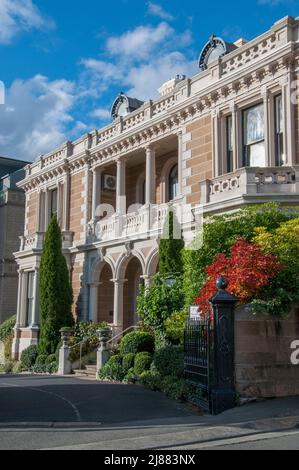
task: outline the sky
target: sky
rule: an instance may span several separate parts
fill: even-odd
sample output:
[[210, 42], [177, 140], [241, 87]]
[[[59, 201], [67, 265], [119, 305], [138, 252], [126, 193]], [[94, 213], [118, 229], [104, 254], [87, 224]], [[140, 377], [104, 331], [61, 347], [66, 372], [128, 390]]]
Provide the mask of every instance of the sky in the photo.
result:
[[54, 149], [67, 140], [73, 140], [94, 129], [103, 127], [111, 122], [110, 112], [113, 101], [121, 91], [141, 100], [156, 99], [160, 85], [177, 74], [194, 75], [199, 71], [197, 63], [201, 49], [213, 33], [232, 43], [241, 37], [250, 40], [268, 30], [275, 21], [287, 15], [299, 17], [299, 6], [297, 0], [262, 0], [201, 2], [197, 0], [116, 0], [112, 1], [88, 0], [0, 0], [0, 81], [5, 85], [5, 104], [0, 104], [0, 155], [30, 161]]

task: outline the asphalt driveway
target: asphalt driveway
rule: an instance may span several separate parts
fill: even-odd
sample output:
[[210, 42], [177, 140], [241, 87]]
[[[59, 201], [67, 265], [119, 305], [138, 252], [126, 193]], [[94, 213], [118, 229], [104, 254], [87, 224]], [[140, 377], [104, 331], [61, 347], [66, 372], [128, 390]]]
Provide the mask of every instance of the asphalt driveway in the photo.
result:
[[0, 425], [24, 423], [31, 424], [38, 423], [47, 425], [61, 423], [77, 424], [81, 423], [108, 424], [162, 418], [183, 417], [191, 414], [178, 404], [168, 399], [162, 394], [149, 391], [139, 386], [96, 382], [73, 378], [64, 378], [49, 376], [0, 376]]

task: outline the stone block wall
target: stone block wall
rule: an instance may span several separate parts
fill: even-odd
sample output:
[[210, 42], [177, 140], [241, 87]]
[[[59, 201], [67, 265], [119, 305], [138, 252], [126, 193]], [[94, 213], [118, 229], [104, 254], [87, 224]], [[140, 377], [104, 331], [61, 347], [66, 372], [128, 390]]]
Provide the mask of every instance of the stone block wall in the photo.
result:
[[299, 340], [299, 308], [295, 308], [287, 318], [260, 315], [255, 316], [246, 308], [236, 309], [235, 318], [235, 360], [236, 390], [243, 397], [259, 397], [266, 398], [292, 396], [299, 395], [299, 365], [291, 365], [291, 343], [295, 340]]

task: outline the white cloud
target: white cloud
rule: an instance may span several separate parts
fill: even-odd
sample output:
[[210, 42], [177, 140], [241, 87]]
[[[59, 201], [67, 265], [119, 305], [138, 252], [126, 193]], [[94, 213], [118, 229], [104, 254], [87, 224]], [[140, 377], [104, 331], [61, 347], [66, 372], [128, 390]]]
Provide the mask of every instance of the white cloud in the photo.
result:
[[149, 2], [148, 5], [148, 14], [159, 17], [162, 19], [170, 21], [174, 19], [174, 17], [164, 9], [161, 5], [151, 2]]
[[7, 91], [6, 98], [6, 106], [0, 107], [0, 146], [1, 154], [6, 154], [10, 156], [22, 159], [32, 160], [40, 154], [46, 153], [62, 143], [66, 138], [66, 127], [69, 126], [76, 128], [77, 124], [73, 122], [70, 111], [75, 102], [75, 92], [76, 88], [74, 83], [64, 80], [49, 81], [47, 77], [38, 75], [26, 81], [16, 80]]
[[119, 36], [108, 39], [106, 46], [106, 60], [90, 58], [81, 61], [85, 68], [82, 81], [90, 92], [94, 91], [94, 96], [98, 96], [112, 86], [118, 86], [120, 91], [125, 89], [133, 96], [142, 100], [153, 98], [157, 95], [157, 89], [166, 81], [178, 74], [192, 75], [197, 72], [195, 62], [188, 60], [180, 50], [190, 44], [193, 40], [190, 30], [177, 34], [167, 23], [163, 22], [155, 27], [151, 26], [140, 26]]
[[107, 49], [110, 54], [120, 56], [122, 55], [134, 58], [134, 60], [147, 58], [151, 52], [155, 49], [158, 44], [162, 44], [170, 35], [174, 35], [174, 30], [166, 23], [162, 21], [156, 28], [151, 26], [141, 26], [132, 31], [129, 31], [122, 35], [117, 37], [111, 37], [107, 42]]
[[51, 28], [55, 25], [52, 20], [44, 18], [41, 14], [37, 6], [32, 3], [32, 0], [0, 0], [0, 44], [9, 44], [16, 35], [21, 31], [35, 29], [42, 30]]
[[109, 109], [105, 108], [98, 108], [96, 109], [90, 113], [91, 116], [99, 119], [103, 121], [105, 121], [111, 118], [111, 112]]

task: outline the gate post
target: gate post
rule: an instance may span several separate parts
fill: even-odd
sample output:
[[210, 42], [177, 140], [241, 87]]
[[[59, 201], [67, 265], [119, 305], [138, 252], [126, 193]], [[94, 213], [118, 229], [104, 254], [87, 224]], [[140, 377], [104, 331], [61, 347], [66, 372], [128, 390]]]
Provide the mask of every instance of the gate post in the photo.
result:
[[217, 294], [209, 300], [213, 308], [214, 338], [214, 345], [212, 353], [212, 361], [213, 367], [211, 380], [210, 399], [211, 414], [219, 414], [235, 406], [235, 382], [234, 359], [234, 315], [235, 305], [238, 300], [235, 296], [226, 291], [229, 284], [226, 278], [220, 277], [216, 283], [218, 290]]

